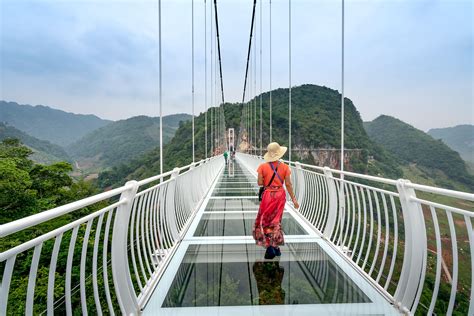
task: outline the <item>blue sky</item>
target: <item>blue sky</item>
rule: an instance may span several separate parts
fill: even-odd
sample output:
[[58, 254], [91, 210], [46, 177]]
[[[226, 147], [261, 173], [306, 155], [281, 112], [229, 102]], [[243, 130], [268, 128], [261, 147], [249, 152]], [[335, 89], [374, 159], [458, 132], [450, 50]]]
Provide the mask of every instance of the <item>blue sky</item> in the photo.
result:
[[[0, 99], [35, 105], [42, 104], [77, 113], [92, 113], [107, 119], [121, 119], [136, 115], [158, 115], [158, 24], [157, 1], [131, 0], [122, 1], [100, 0], [91, 1], [41, 0], [0, 0]], [[474, 8], [471, 0], [346, 0], [346, 96], [353, 100], [364, 120], [371, 120], [381, 114], [393, 115], [423, 130], [474, 122]], [[292, 84], [314, 83], [340, 90], [341, 29], [340, 0], [292, 0], [292, 37]], [[191, 112], [191, 0], [163, 0], [163, 97], [165, 113]], [[241, 100], [252, 5], [252, 0], [218, 0], [225, 95], [227, 101], [235, 102]], [[273, 88], [288, 86], [288, 0], [272, 0], [273, 40]], [[196, 112], [204, 110], [204, 0], [195, 0], [195, 70]], [[269, 71], [268, 0], [263, 2], [263, 91], [269, 90]], [[211, 1], [207, 0], [209, 23]], [[257, 24], [259, 28], [259, 12], [257, 7]], [[257, 93], [261, 87], [257, 79]], [[257, 43], [260, 32], [257, 27]]]

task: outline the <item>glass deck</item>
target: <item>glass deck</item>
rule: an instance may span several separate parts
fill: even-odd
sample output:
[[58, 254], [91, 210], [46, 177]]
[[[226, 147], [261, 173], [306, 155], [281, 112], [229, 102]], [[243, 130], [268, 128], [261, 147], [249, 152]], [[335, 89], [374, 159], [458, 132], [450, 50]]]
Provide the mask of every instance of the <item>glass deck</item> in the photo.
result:
[[338, 255], [291, 210], [285, 210], [282, 222], [286, 244], [281, 246], [282, 256], [271, 260], [264, 260], [264, 248], [256, 245], [250, 238], [259, 203], [256, 193], [258, 189], [255, 177], [237, 163], [226, 167], [218, 178], [214, 189], [210, 194], [196, 217], [199, 221], [192, 225], [159, 283], [154, 295], [143, 314], [168, 316], [225, 315], [233, 316], [271, 314], [292, 315], [356, 314], [385, 315], [398, 314], [385, 299]]
[[346, 274], [340, 269], [316, 243], [295, 243], [282, 247], [282, 256], [280, 261], [262, 260], [264, 253], [263, 249], [252, 244], [224, 245], [190, 245], [165, 299], [163, 307], [231, 306], [248, 305], [314, 304], [366, 303], [371, 301]]
[[[220, 214], [204, 213], [196, 230], [193, 236], [251, 236], [256, 214], [256, 213], [218, 213]], [[282, 220], [282, 228], [285, 234], [290, 235], [306, 235], [307, 233], [296, 221], [293, 217], [288, 214], [284, 214]]]
[[232, 211], [230, 212], [239, 211], [253, 211], [257, 212], [259, 208], [259, 202], [257, 198], [229, 198], [227, 199], [210, 199], [205, 209], [205, 212], [221, 211]]

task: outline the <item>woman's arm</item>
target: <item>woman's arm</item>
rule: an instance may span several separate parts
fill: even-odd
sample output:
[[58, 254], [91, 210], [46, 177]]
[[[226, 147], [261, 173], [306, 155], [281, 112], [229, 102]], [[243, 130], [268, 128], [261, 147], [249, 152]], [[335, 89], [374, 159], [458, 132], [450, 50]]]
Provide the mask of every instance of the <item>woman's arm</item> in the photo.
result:
[[289, 194], [296, 209], [300, 208], [299, 207], [298, 201], [296, 199], [295, 194], [294, 194], [291, 180], [291, 176], [289, 175], [287, 175], [285, 179], [285, 185]]
[[260, 186], [264, 186], [264, 181], [263, 176], [259, 171], [258, 176], [258, 185]]

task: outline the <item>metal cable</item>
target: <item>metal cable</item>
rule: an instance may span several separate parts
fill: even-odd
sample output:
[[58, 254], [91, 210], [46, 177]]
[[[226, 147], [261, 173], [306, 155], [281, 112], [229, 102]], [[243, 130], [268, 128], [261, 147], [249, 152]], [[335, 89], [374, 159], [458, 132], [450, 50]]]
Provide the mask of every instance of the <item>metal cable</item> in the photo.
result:
[[270, 123], [269, 127], [270, 133], [270, 144], [272, 141], [272, 5], [271, 7], [272, 2], [273, 1], [269, 0], [269, 44], [270, 42], [269, 49], [269, 69], [270, 79], [269, 84], [270, 88], [269, 95], [269, 105]]
[[263, 74], [262, 67], [262, 38], [263, 40], [262, 31], [263, 27], [262, 26], [262, 13], [263, 1], [261, 1], [260, 4], [260, 153], [261, 157], [263, 153], [263, 119], [262, 117], [263, 113], [262, 109], [263, 105], [263, 97], [262, 92], [263, 94], [262, 85], [262, 72]]
[[[163, 174], [163, 131], [162, 108], [162, 53], [161, 30], [162, 27], [161, 22], [162, 22], [161, 15], [161, 0], [159, 0], [158, 3], [158, 13], [159, 17], [158, 22], [159, 48], [159, 111], [160, 121], [159, 119], [160, 125], [160, 148], [159, 146], [160, 152], [160, 174]], [[163, 181], [163, 179], [160, 180]]]
[[222, 70], [221, 54], [220, 45], [219, 28], [218, 21], [217, 2], [217, 0], [214, 0], [215, 13], [216, 29], [217, 42], [218, 52], [219, 65], [220, 73], [221, 92], [222, 94], [222, 104], [225, 104], [224, 93], [223, 83]]
[[292, 96], [291, 91], [292, 93], [291, 81], [292, 69], [291, 56], [292, 58], [291, 51], [291, 0], [289, 0], [289, 142], [288, 149], [289, 161], [291, 161], [292, 157]]
[[210, 127], [211, 155], [214, 156], [215, 149], [214, 148], [214, 112], [213, 114], [214, 104], [215, 88], [213, 85], [214, 73], [214, 69], [213, 65], [214, 63], [213, 56], [214, 34], [212, 18], [213, 12], [213, 8], [212, 3], [211, 1], [210, 9], [211, 19], [210, 23], [211, 31], [211, 35], [210, 40], [211, 38], [210, 49], [210, 55], [211, 61], [210, 65], [211, 69], [210, 68], [211, 73], [210, 75], [211, 85], [210, 90], [211, 88], [211, 97], [210, 118]]
[[[341, 174], [340, 176], [343, 181], [345, 175], [341, 172], [344, 171], [344, 0], [342, 0], [341, 24], [341, 156], [340, 160]], [[342, 217], [345, 211], [345, 195], [344, 188], [342, 180], [340, 184], [339, 205], [339, 209], [340, 237], [340, 242], [343, 242], [341, 238], [343, 233], [343, 227], [344, 223]]]
[[194, 81], [194, 0], [191, 0], [192, 14], [192, 67], [192, 158], [193, 164], [195, 161], [195, 123], [194, 114], [195, 102]]
[[[253, 76], [254, 82], [254, 111], [253, 115], [254, 121], [253, 119], [254, 124], [253, 128], [254, 142], [253, 141], [254, 147], [254, 154], [256, 154], [257, 138], [257, 130], [256, 126], [257, 118], [256, 112], [257, 114], [256, 108], [257, 110], [257, 60], [256, 56], [257, 48], [256, 43], [253, 47], [254, 55], [254, 78]], [[255, 29], [256, 32], [256, 23], [254, 27]]]
[[[344, 113], [345, 109], [344, 108], [344, 26], [345, 28], [344, 21], [344, 0], [342, 0], [342, 25], [341, 48], [342, 46], [341, 55], [341, 164], [340, 162], [341, 167], [341, 171], [344, 171]], [[344, 176], [342, 173], [341, 175], [342, 179]]]
[[205, 157], [208, 158], [208, 121], [207, 114], [208, 116], [207, 109], [208, 109], [207, 102], [207, 13], [206, 6], [207, 8], [206, 0], [204, 0], [204, 48], [205, 70], [205, 79], [204, 83], [205, 87], [205, 136]]
[[250, 32], [248, 49], [247, 56], [246, 69], [245, 73], [244, 84], [242, 102], [243, 104], [245, 101], [245, 97], [247, 85], [247, 81], [249, 68], [249, 64], [250, 60], [252, 43], [254, 25], [255, 15], [256, 4], [256, 0], [254, 0], [253, 5], [252, 15]]

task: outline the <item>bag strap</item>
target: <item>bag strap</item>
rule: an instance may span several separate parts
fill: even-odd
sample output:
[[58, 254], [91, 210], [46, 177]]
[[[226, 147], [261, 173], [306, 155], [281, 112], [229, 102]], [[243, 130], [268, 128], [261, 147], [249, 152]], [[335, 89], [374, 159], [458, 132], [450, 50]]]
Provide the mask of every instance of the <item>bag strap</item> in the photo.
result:
[[278, 167], [280, 164], [280, 162], [278, 162], [278, 164], [275, 168], [271, 162], [269, 163], [273, 171], [273, 175], [269, 183], [268, 183], [267, 187], [271, 185], [275, 177], [276, 174], [283, 185], [283, 182], [277, 171], [278, 171]]

